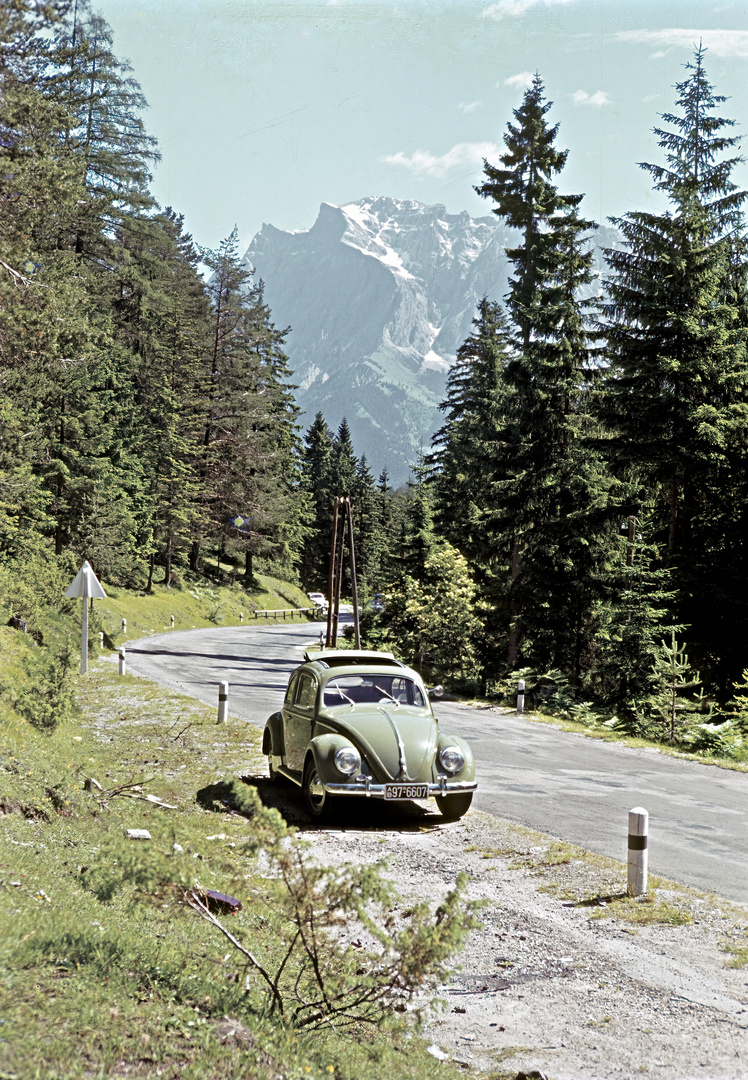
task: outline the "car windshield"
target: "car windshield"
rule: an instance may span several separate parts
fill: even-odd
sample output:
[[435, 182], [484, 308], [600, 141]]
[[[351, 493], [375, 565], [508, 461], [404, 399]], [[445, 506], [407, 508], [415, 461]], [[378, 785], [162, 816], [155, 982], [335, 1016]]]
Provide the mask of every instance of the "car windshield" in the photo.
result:
[[365, 703], [374, 704], [384, 701], [405, 705], [424, 707], [425, 701], [422, 690], [412, 679], [401, 675], [358, 673], [354, 675], [339, 676], [328, 680], [324, 692], [324, 707], [348, 706]]

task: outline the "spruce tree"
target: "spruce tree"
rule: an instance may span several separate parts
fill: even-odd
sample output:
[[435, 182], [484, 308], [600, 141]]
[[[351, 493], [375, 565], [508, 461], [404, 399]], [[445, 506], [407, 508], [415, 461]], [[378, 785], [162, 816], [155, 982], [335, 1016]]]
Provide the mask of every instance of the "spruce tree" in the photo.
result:
[[[203, 251], [203, 259], [213, 272], [207, 288], [212, 311], [211, 344], [205, 371], [205, 395], [203, 429], [197, 469], [201, 487], [202, 523], [197, 527], [190, 554], [190, 569], [198, 570], [203, 539], [214, 539], [219, 556], [226, 550], [241, 549], [245, 557], [245, 577], [251, 578], [253, 556], [279, 557], [292, 566], [300, 540], [299, 529], [286, 532], [298, 513], [299, 491], [297, 411], [287, 382], [288, 367], [283, 348], [286, 331], [280, 331], [273, 325], [263, 294], [263, 288], [239, 262], [235, 229], [215, 252]], [[230, 522], [238, 515], [251, 520], [251, 528], [237, 535]]]
[[733, 123], [715, 112], [725, 98], [715, 94], [705, 74], [703, 48], [697, 48], [686, 79], [676, 85], [678, 112], [663, 115], [664, 127], [655, 129], [666, 164], [643, 164], [671, 207], [662, 214], [635, 211], [613, 221], [625, 237], [624, 247], [606, 254], [611, 273], [603, 325], [611, 362], [602, 412], [612, 434], [607, 447], [617, 468], [637, 482], [642, 503], [654, 500], [659, 542], [666, 550], [676, 596], [673, 620], [683, 624], [700, 668], [709, 672], [723, 691], [744, 665], [744, 652], [737, 642], [748, 613], [748, 565], [744, 552], [746, 455], [744, 434], [748, 413], [744, 275], [738, 264], [745, 259], [741, 210], [747, 193], [737, 189], [730, 175], [740, 159], [733, 154], [738, 138], [729, 134]]
[[496, 417], [491, 470], [480, 516], [481, 527], [497, 546], [508, 576], [507, 663], [562, 668], [578, 682], [591, 664], [600, 602], [600, 588], [609, 547], [610, 483], [599, 460], [586, 443], [590, 430], [587, 399], [591, 364], [590, 303], [580, 298], [592, 279], [589, 234], [595, 225], [577, 214], [582, 195], [561, 195], [553, 181], [566, 162], [567, 152], [555, 148], [558, 125], [550, 127], [546, 119], [552, 103], [545, 100], [542, 82], [537, 75], [507, 130], [501, 168], [485, 163], [486, 181], [475, 190], [495, 203], [493, 211], [519, 232], [519, 244], [506, 252], [514, 267], [506, 302], [512, 342], [503, 370], [500, 406]]
[[331, 488], [331, 458], [334, 435], [319, 411], [304, 437], [304, 446], [302, 452], [302, 483], [310, 505], [309, 531], [303, 546], [300, 568], [302, 582], [307, 590], [327, 593], [329, 581], [329, 562], [332, 528], [332, 500], [335, 493]]

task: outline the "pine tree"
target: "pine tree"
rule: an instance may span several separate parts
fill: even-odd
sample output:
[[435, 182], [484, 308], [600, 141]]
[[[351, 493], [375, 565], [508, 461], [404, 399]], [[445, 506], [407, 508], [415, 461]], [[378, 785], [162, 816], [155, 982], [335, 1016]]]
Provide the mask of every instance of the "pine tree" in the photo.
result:
[[209, 351], [210, 310], [205, 288], [197, 269], [200, 256], [190, 236], [184, 230], [183, 218], [168, 208], [162, 215], [123, 234], [122, 243], [130, 258], [121, 260], [119, 274], [122, 284], [114, 311], [119, 336], [134, 353], [135, 422], [132, 438], [147, 481], [147, 501], [150, 512], [150, 534], [141, 545], [141, 553], [149, 557], [148, 589], [153, 583], [156, 557], [163, 561], [165, 584], [169, 584], [187, 546], [190, 533], [196, 519], [199, 491], [194, 469], [203, 430], [204, 361]]
[[632, 716], [637, 703], [655, 690], [654, 668], [663, 641], [668, 640], [673, 632], [679, 633], [683, 628], [672, 624], [671, 615], [673, 596], [670, 570], [662, 565], [657, 548], [651, 541], [652, 525], [652, 512], [643, 512], [640, 517], [629, 516], [622, 524], [617, 565], [612, 564], [608, 579], [608, 601], [605, 620], [598, 636], [599, 651], [590, 687], [596, 698], [611, 706], [620, 714]]
[[327, 593], [329, 581], [329, 563], [332, 529], [332, 500], [335, 493], [331, 488], [331, 459], [334, 434], [327, 425], [321, 412], [318, 411], [304, 438], [304, 447], [302, 453], [302, 484], [309, 500], [310, 508], [309, 532], [304, 543], [300, 568], [302, 582], [307, 589]]
[[[206, 383], [205, 414], [198, 470], [201, 487], [202, 520], [190, 550], [190, 568], [197, 571], [204, 537], [217, 541], [219, 558], [227, 548], [244, 549], [246, 578], [251, 579], [253, 556], [279, 557], [287, 563], [295, 562], [302, 526], [298, 522], [295, 534], [286, 532], [298, 513], [300, 475], [298, 469], [297, 408], [293, 402], [290, 386], [284, 380], [289, 371], [283, 348], [286, 331], [276, 330], [264, 300], [262, 283], [253, 283], [249, 272], [242, 267], [237, 252], [236, 229], [215, 252], [203, 252], [203, 259], [213, 272], [207, 288], [212, 310], [212, 337]], [[251, 528], [241, 535], [234, 532], [230, 521], [238, 515], [251, 521]]]
[[378, 582], [382, 558], [386, 544], [379, 518], [379, 509], [374, 477], [370, 469], [365, 454], [357, 461], [355, 485], [351, 495], [352, 503], [359, 598], [365, 603], [372, 593], [379, 591]]
[[349, 426], [345, 416], [341, 421], [337, 432], [332, 443], [330, 459], [330, 482], [335, 494], [346, 495], [352, 495], [356, 489], [358, 463], [356, 458]]
[[591, 280], [591, 255], [588, 237], [595, 225], [577, 215], [582, 195], [561, 195], [552, 180], [565, 165], [567, 152], [555, 148], [558, 125], [549, 128], [545, 117], [553, 104], [545, 100], [542, 81], [536, 76], [506, 133], [502, 168], [485, 163], [486, 181], [475, 190], [496, 203], [493, 212], [519, 231], [521, 244], [506, 253], [515, 267], [505, 305], [511, 326], [511, 348], [506, 360], [493, 440], [492, 467], [480, 513], [481, 527], [499, 549], [508, 575], [507, 662], [512, 667], [521, 659], [538, 667], [560, 667], [578, 682], [591, 663], [602, 577], [609, 547], [610, 485], [600, 461], [586, 444], [590, 430], [587, 401], [590, 372], [589, 304], [579, 297]]
[[65, 110], [67, 120], [63, 130], [65, 150], [75, 158], [87, 196], [78, 206], [68, 239], [75, 253], [102, 267], [109, 267], [117, 256], [117, 247], [112, 241], [113, 234], [128, 218], [137, 217], [152, 210], [155, 204], [149, 190], [151, 165], [160, 159], [155, 139], [147, 133], [141, 115], [147, 104], [138, 84], [131, 76], [129, 65], [115, 56], [111, 29], [102, 17], [91, 12], [88, 0], [77, 0], [68, 10], [67, 22], [57, 36], [54, 51], [45, 70], [45, 95]]
[[739, 158], [730, 155], [738, 139], [727, 134], [733, 123], [714, 113], [725, 98], [715, 95], [705, 73], [703, 48], [697, 49], [686, 79], [676, 85], [679, 112], [662, 117], [668, 127], [654, 129], [665, 155], [665, 165], [643, 164], [671, 205], [665, 214], [634, 212], [613, 221], [625, 238], [624, 248], [606, 253], [611, 272], [603, 325], [611, 361], [603, 414], [613, 435], [607, 445], [618, 470], [636, 480], [642, 501], [655, 500], [659, 538], [667, 550], [677, 597], [673, 619], [684, 624], [699, 661], [724, 688], [745, 664], [742, 649], [734, 647], [748, 611], [747, 570], [743, 541], [746, 525], [744, 478], [746, 471], [745, 426], [748, 415], [744, 272], [736, 265], [744, 256], [741, 209], [747, 194], [737, 189], [730, 176]]

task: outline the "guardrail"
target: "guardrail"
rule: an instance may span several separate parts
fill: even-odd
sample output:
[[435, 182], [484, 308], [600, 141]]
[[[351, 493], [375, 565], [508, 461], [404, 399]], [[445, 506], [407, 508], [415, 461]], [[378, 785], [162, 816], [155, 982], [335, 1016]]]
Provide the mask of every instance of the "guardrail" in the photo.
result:
[[289, 616], [292, 621], [296, 614], [303, 617], [309, 614], [315, 614], [319, 617], [323, 617], [326, 610], [318, 606], [309, 606], [311, 607], [286, 609], [257, 609], [252, 614], [255, 619], [260, 618], [268, 618], [277, 619], [281, 618], [285, 621]]

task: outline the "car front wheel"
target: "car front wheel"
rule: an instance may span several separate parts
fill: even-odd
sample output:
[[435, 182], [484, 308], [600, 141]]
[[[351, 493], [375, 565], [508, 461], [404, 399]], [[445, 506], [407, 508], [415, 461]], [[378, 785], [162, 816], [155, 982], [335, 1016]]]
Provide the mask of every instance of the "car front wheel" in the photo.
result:
[[443, 818], [447, 821], [456, 821], [466, 814], [471, 804], [473, 796], [473, 792], [466, 792], [443, 796], [436, 796], [436, 802]]
[[311, 816], [320, 823], [332, 821], [334, 811], [334, 800], [325, 790], [319, 775], [316, 763], [311, 756], [305, 765], [303, 781], [303, 792], [307, 808]]

